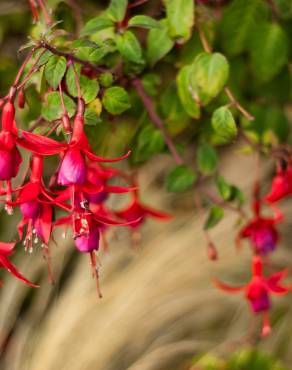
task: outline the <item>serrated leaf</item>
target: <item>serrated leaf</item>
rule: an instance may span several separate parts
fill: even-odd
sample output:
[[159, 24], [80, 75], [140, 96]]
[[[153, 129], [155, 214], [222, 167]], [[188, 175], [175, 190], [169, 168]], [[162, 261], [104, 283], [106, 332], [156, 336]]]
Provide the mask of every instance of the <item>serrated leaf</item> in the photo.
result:
[[129, 109], [131, 105], [130, 102], [129, 97], [125, 89], [121, 88], [123, 87], [114, 86], [107, 89], [104, 94], [102, 100], [102, 102], [106, 110], [110, 113], [114, 115], [123, 113], [125, 110]]
[[191, 117], [196, 119], [200, 117], [200, 107], [193, 97], [191, 90], [191, 83], [190, 79], [192, 71], [192, 66], [184, 66], [179, 72], [177, 76], [177, 80], [178, 94], [181, 102], [185, 110]]
[[117, 36], [116, 41], [117, 47], [122, 56], [127, 60], [136, 63], [143, 63], [142, 52], [141, 46], [138, 40], [134, 34], [130, 31], [126, 31], [125, 33]]
[[[48, 50], [46, 50], [40, 57], [37, 63], [37, 66], [41, 66], [47, 63], [50, 57], [54, 55]], [[38, 58], [38, 53], [37, 56]]]
[[114, 27], [114, 22], [110, 19], [108, 17], [104, 16], [101, 15], [89, 20], [85, 25], [83, 29], [81, 30], [81, 34], [79, 35], [84, 36], [91, 35], [99, 31], [109, 28]]
[[161, 26], [159, 22], [153, 18], [145, 15], [136, 15], [130, 19], [128, 23], [128, 27], [138, 27], [150, 29], [153, 28], [161, 28]]
[[[62, 108], [60, 96], [58, 92], [51, 92], [46, 96], [46, 100], [44, 105], [42, 106], [42, 110], [41, 114], [46, 120], [51, 121], [61, 118], [63, 114], [63, 110]], [[75, 114], [76, 105], [72, 99], [68, 97], [64, 92], [63, 94], [65, 106], [68, 112], [69, 117], [71, 117]]]
[[128, 0], [111, 0], [108, 9], [106, 10], [106, 14], [112, 21], [117, 22], [121, 22], [124, 18], [126, 14], [127, 4], [128, 6]]
[[225, 11], [221, 23], [222, 37], [224, 49], [231, 55], [235, 55], [239, 54], [248, 48], [249, 42], [256, 36], [254, 27], [268, 18], [268, 8], [264, 1], [260, 0], [234, 0]]
[[250, 43], [251, 62], [255, 77], [264, 82], [270, 81], [282, 68], [288, 62], [289, 48], [289, 42], [288, 38], [281, 27], [275, 23], [266, 23], [257, 28], [257, 31]]
[[236, 123], [233, 116], [231, 112], [227, 107], [223, 106], [214, 111], [212, 117], [211, 123], [213, 128], [217, 134], [219, 136], [228, 141], [232, 140], [237, 134], [237, 128]]
[[205, 174], [209, 174], [215, 171], [217, 164], [218, 161], [217, 154], [214, 148], [207, 144], [202, 144], [198, 147], [197, 154], [197, 163], [200, 171]]
[[136, 146], [130, 159], [135, 163], [139, 163], [143, 162], [148, 159], [152, 156], [159, 153], [164, 149], [165, 145], [164, 139], [160, 131], [154, 127], [150, 123], [142, 128], [138, 134]]
[[170, 37], [168, 33], [167, 21], [165, 20], [160, 21], [161, 29], [151, 29], [148, 34], [147, 41], [147, 48], [146, 53], [148, 62], [152, 66], [154, 65], [161, 59], [173, 48], [174, 42]]
[[195, 1], [191, 0], [164, 0], [166, 10], [167, 19], [169, 26], [170, 37], [181, 39], [188, 39], [191, 35], [191, 30], [194, 24], [195, 6]]
[[63, 57], [61, 57], [53, 55], [48, 60], [45, 66], [45, 76], [49, 84], [55, 89], [59, 86], [58, 85], [61, 81], [65, 73], [66, 69], [66, 59]]
[[173, 192], [182, 192], [187, 190], [191, 188], [194, 183], [196, 179], [196, 174], [189, 168], [185, 165], [179, 165], [174, 168], [168, 175], [166, 179], [166, 187], [168, 191]]
[[104, 44], [105, 45], [101, 45], [99, 48], [93, 47], [82, 47], [78, 48], [76, 54], [80, 59], [91, 62], [96, 63], [98, 62], [109, 53], [113, 52], [116, 48], [112, 45], [108, 45]]
[[204, 52], [198, 55], [192, 65], [191, 84], [193, 94], [203, 105], [207, 105], [210, 101], [220, 93], [226, 83], [228, 79], [229, 73], [229, 67], [228, 63], [226, 59], [222, 54], [218, 53], [212, 53], [214, 54]]
[[[78, 78], [80, 86], [81, 92], [81, 94], [86, 104], [87, 104], [94, 100], [96, 97], [99, 91], [99, 85], [96, 79], [90, 79], [86, 76], [80, 75], [79, 71], [77, 71]], [[69, 94], [74, 97], [78, 97], [78, 95], [75, 77], [73, 66], [70, 66], [66, 74], [66, 83], [68, 90]]]
[[85, 109], [84, 117], [85, 121], [85, 125], [92, 126], [96, 126], [97, 123], [100, 122], [100, 119], [95, 110], [89, 107]]

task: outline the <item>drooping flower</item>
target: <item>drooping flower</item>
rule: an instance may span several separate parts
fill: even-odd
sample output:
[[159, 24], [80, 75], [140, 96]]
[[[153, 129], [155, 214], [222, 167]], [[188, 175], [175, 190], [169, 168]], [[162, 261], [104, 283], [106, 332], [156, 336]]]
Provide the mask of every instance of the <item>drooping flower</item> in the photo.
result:
[[283, 220], [283, 215], [279, 210], [275, 210], [274, 217], [270, 218], [261, 216], [262, 201], [256, 196], [252, 204], [254, 216], [240, 231], [237, 238], [238, 244], [239, 246], [241, 239], [245, 238], [249, 239], [255, 253], [261, 255], [266, 255], [274, 251], [277, 245], [279, 238], [278, 232], [275, 226]]
[[257, 216], [253, 219], [246, 225], [242, 228], [239, 234], [239, 239], [245, 238], [249, 239], [254, 249], [255, 253], [262, 255], [265, 255], [275, 250], [279, 237], [278, 233], [275, 227], [276, 221], [272, 218], [265, 218]]
[[116, 212], [117, 216], [131, 223], [129, 226], [133, 229], [136, 229], [144, 223], [145, 219], [149, 217], [162, 220], [169, 220], [173, 217], [168, 213], [159, 211], [151, 207], [145, 205], [140, 202], [139, 195], [137, 189], [133, 193], [133, 198], [129, 205], [123, 209]]
[[26, 284], [32, 287], [38, 287], [38, 285], [36, 285], [31, 282], [24, 277], [13, 264], [9, 261], [8, 257], [12, 254], [16, 243], [6, 243], [0, 242], [0, 268], [4, 268], [5, 269], [17, 278]]
[[248, 301], [251, 309], [254, 314], [262, 314], [263, 319], [262, 330], [262, 336], [270, 335], [271, 329], [269, 318], [269, 313], [271, 306], [271, 300], [270, 298], [272, 294], [279, 295], [287, 294], [291, 288], [283, 286], [281, 282], [287, 274], [287, 270], [279, 271], [281, 272], [274, 273], [267, 277], [263, 276], [263, 264], [261, 258], [258, 256], [254, 256], [252, 262], [252, 277], [249, 283], [244, 286], [238, 287], [233, 287], [226, 284], [217, 279], [214, 279], [215, 285], [220, 289], [230, 293], [245, 292], [245, 297]]
[[[7, 181], [7, 187], [6, 196], [8, 201], [11, 200], [11, 179], [15, 177], [18, 173], [20, 164], [21, 164], [22, 160], [20, 153], [16, 146], [17, 136], [18, 131], [17, 130], [14, 119], [15, 115], [15, 110], [14, 105], [10, 100], [3, 106], [2, 115], [2, 128], [0, 132], [0, 181]], [[12, 214], [12, 209], [6, 205], [6, 209], [9, 214]]]
[[98, 213], [94, 214], [81, 209], [79, 213], [74, 213], [71, 215], [60, 218], [54, 223], [54, 228], [62, 226], [73, 228], [73, 236], [76, 249], [82, 253], [89, 253], [93, 275], [96, 279], [97, 288], [99, 296], [102, 296], [100, 291], [99, 282], [99, 278], [97, 266], [97, 262], [95, 252], [99, 250], [99, 245], [101, 233], [104, 231], [106, 226], [128, 226], [128, 223], [122, 223], [113, 219], [108, 218], [105, 211], [101, 209]]
[[60, 185], [80, 185], [85, 183], [87, 172], [86, 159], [99, 162], [114, 162], [122, 160], [126, 158], [130, 155], [130, 151], [125, 155], [118, 158], [108, 159], [103, 158], [94, 154], [91, 149], [87, 138], [84, 132], [84, 121], [83, 112], [77, 114], [74, 120], [74, 124], [72, 137], [69, 143], [62, 143], [43, 136], [23, 131], [22, 134], [22, 138], [18, 140], [19, 145], [36, 154], [46, 156], [60, 154], [61, 156], [61, 163], [58, 170], [57, 183]]
[[274, 203], [279, 201], [285, 197], [292, 194], [292, 167], [290, 163], [285, 169], [280, 165], [277, 166], [277, 170], [276, 174], [273, 179], [270, 192], [266, 195], [265, 200], [268, 203]]

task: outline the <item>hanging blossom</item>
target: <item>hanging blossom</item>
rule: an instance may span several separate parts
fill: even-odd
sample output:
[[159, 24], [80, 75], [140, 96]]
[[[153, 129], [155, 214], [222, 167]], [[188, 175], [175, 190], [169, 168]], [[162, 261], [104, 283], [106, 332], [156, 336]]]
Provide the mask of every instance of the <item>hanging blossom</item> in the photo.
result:
[[234, 287], [226, 284], [217, 279], [214, 279], [215, 285], [220, 289], [229, 293], [233, 293], [244, 292], [245, 298], [249, 303], [251, 309], [254, 314], [262, 314], [262, 336], [266, 336], [270, 334], [271, 328], [269, 317], [269, 312], [271, 308], [271, 295], [285, 295], [291, 290], [291, 286], [286, 286], [282, 285], [282, 281], [288, 273], [287, 269], [279, 272], [274, 273], [267, 277], [263, 276], [263, 262], [259, 256], [254, 256], [252, 262], [252, 277], [249, 283], [240, 287]]
[[261, 212], [261, 201], [256, 199], [253, 203], [254, 216], [240, 231], [237, 238], [238, 245], [240, 245], [240, 241], [245, 238], [249, 239], [255, 253], [261, 255], [266, 255], [274, 251], [277, 245], [279, 239], [279, 235], [276, 226], [278, 223], [282, 222], [283, 218], [282, 214], [278, 211], [273, 218], [262, 217]]
[[[0, 134], [0, 181], [6, 181], [6, 191], [4, 190], [6, 196], [6, 200], [9, 201], [11, 200], [12, 187], [11, 186], [11, 179], [17, 176], [22, 159], [19, 151], [16, 146], [18, 131], [15, 122], [15, 109], [14, 104], [12, 99], [10, 99], [3, 105], [2, 116], [2, 126]], [[12, 214], [13, 210], [7, 203], [5, 206], [5, 208], [8, 214]], [[1, 194], [3, 194], [3, 187], [1, 190]]]
[[277, 202], [288, 196], [292, 194], [292, 167], [291, 163], [288, 163], [284, 169], [282, 165], [283, 164], [279, 163], [278, 162], [276, 173], [272, 181], [270, 192], [265, 196], [265, 201], [270, 204]]

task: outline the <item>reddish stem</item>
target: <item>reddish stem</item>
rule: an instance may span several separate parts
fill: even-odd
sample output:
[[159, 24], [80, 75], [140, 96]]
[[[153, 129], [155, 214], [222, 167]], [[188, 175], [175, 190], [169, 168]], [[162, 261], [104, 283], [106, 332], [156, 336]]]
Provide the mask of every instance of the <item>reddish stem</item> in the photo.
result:
[[185, 163], [183, 159], [177, 151], [172, 139], [167, 132], [165, 128], [162, 120], [155, 110], [153, 101], [149, 95], [145, 92], [144, 88], [140, 79], [136, 77], [132, 81], [132, 83], [135, 88], [145, 107], [148, 113], [150, 118], [157, 128], [159, 129], [163, 136], [165, 142], [175, 161], [179, 165]]

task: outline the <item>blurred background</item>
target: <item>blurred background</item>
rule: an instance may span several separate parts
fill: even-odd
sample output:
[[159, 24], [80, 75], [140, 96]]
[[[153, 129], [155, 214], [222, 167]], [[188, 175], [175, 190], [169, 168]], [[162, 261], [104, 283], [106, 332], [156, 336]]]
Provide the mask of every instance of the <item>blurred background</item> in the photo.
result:
[[[89, 261], [86, 255], [77, 255], [71, 239], [63, 239], [60, 232], [56, 233], [55, 242], [51, 246], [55, 285], [49, 285], [47, 277], [47, 267], [40, 250], [24, 258], [21, 250], [13, 256], [13, 261], [24, 275], [42, 286], [38, 289], [30, 289], [1, 271], [4, 283], [0, 291], [0, 370], [198, 370], [207, 369], [278, 370], [292, 368], [291, 310], [292, 296], [278, 298], [273, 307], [271, 318], [273, 327], [272, 335], [262, 341], [259, 337], [260, 320], [251, 316], [248, 306], [240, 295], [228, 296], [212, 287], [211, 277], [216, 276], [235, 285], [249, 279], [250, 250], [246, 242], [239, 254], [233, 245], [236, 232], [237, 215], [230, 212], [211, 233], [218, 249], [219, 261], [208, 261], [201, 221], [194, 209], [193, 193], [173, 194], [166, 192], [162, 185], [162, 178], [171, 166], [171, 161], [161, 154], [141, 166], [139, 177], [142, 188], [142, 198], [145, 203], [173, 213], [175, 218], [168, 222], [148, 221], [143, 227], [140, 248], [133, 248], [128, 230], [121, 230], [109, 236], [109, 252], [100, 252], [102, 299], [97, 298], [94, 281], [91, 277]], [[19, 47], [27, 41], [27, 35], [32, 32], [31, 17], [26, 1], [16, 0], [0, 0], [0, 91], [3, 96], [12, 82], [22, 57], [18, 52]], [[243, 142], [221, 150], [220, 172], [247, 194], [248, 199], [253, 179], [252, 174], [255, 169], [254, 156], [242, 153]], [[67, 29], [82, 21], [82, 17], [107, 5], [106, 1], [90, 1], [68, 0], [57, 4], [56, 12], [65, 23]], [[284, 201], [283, 208], [286, 214], [286, 221], [281, 227], [281, 242], [273, 261], [276, 268], [291, 267], [292, 261], [291, 201]], [[15, 226], [19, 219], [17, 214], [10, 218], [2, 212], [0, 216], [0, 239], [7, 242], [15, 238]], [[268, 185], [273, 173], [273, 164], [264, 162], [261, 167], [264, 187]], [[25, 111], [18, 119], [26, 125], [32, 112]], [[32, 97], [30, 109], [38, 111], [36, 100]], [[291, 124], [292, 119], [288, 112], [287, 125]], [[152, 1], [154, 13], [158, 2]], [[232, 155], [237, 151], [237, 161]], [[291, 109], [287, 103], [286, 112]], [[74, 8], [75, 19], [71, 14]], [[120, 201], [113, 197], [112, 202]]]

